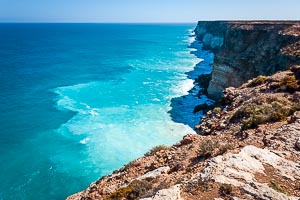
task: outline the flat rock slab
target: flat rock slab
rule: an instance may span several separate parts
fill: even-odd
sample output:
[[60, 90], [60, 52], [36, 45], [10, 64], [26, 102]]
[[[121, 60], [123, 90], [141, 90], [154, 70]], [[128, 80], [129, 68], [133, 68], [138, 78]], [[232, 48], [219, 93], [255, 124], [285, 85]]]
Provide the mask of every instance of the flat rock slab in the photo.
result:
[[281, 157], [267, 149], [263, 149], [250, 145], [244, 147], [238, 154], [234, 154], [230, 153], [224, 155], [218, 156], [209, 161], [207, 166], [204, 171], [201, 175], [202, 178], [207, 178], [215, 180], [217, 182], [224, 184], [229, 184], [242, 188], [247, 192], [256, 198], [263, 199], [290, 199], [295, 200], [300, 198], [298, 197], [292, 197], [282, 193], [278, 192], [271, 188], [265, 183], [259, 183], [255, 178], [255, 173], [260, 173], [265, 174], [265, 170], [264, 165], [269, 165], [280, 172], [280, 175], [292, 181], [300, 179], [300, 166], [294, 162]]
[[183, 198], [181, 198], [180, 191], [180, 185], [176, 185], [167, 189], [159, 190], [153, 197], [140, 199], [141, 200], [183, 200]]

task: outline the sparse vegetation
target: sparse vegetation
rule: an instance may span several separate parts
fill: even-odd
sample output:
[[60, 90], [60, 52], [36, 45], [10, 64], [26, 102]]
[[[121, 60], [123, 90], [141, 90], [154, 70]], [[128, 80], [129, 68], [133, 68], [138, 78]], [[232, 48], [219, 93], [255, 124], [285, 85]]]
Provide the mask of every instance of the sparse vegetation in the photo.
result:
[[188, 183], [185, 188], [185, 191], [189, 193], [196, 194], [200, 191], [201, 192], [207, 192], [209, 190], [210, 186], [210, 185], [209, 181], [205, 179], [200, 178], [195, 180], [194, 180]]
[[149, 190], [151, 189], [151, 182], [148, 180], [136, 180], [138, 181], [134, 181], [127, 186], [119, 189], [108, 196], [109, 197], [104, 198], [104, 200], [121, 200], [125, 198], [126, 199], [131, 200], [135, 200], [139, 197], [143, 195]]
[[230, 195], [232, 192], [232, 186], [228, 184], [222, 184], [220, 187], [219, 192], [220, 194], [225, 196], [226, 195]]
[[221, 112], [223, 110], [219, 107], [214, 108], [212, 111], [214, 114], [217, 114]]
[[300, 105], [295, 103], [291, 102], [286, 98], [274, 95], [267, 96], [261, 96], [254, 99], [246, 105], [237, 110], [231, 118], [230, 122], [242, 121], [242, 130], [245, 130], [255, 128], [259, 125], [264, 123], [280, 121], [284, 120], [288, 116], [297, 110], [300, 110]]
[[278, 192], [285, 193], [283, 189], [277, 185], [274, 181], [270, 181], [269, 185], [268, 183], [269, 187], [270, 187]]
[[179, 163], [174, 164], [174, 166], [172, 166], [172, 167], [168, 173], [170, 174], [174, 172], [178, 172], [178, 171], [183, 169], [184, 167], [184, 165], [178, 162]]
[[218, 146], [219, 145], [217, 141], [207, 140], [203, 141], [201, 142], [203, 143], [200, 143], [198, 156], [202, 158], [208, 158], [212, 156], [214, 152], [214, 151]]
[[218, 149], [217, 155], [221, 155], [225, 153], [229, 150], [233, 148], [232, 145], [228, 144], [223, 144], [225, 145], [221, 145]]
[[171, 183], [169, 181], [163, 180], [165, 181], [160, 182], [159, 185], [158, 184], [155, 188], [155, 193], [160, 190], [169, 188], [170, 186], [171, 188]]
[[144, 155], [153, 155], [157, 152], [164, 150], [167, 150], [169, 148], [167, 146], [163, 145], [159, 145], [154, 147]]
[[296, 76], [286, 76], [280, 80], [279, 84], [280, 86], [284, 86], [285, 87], [287, 92], [294, 93], [292, 92], [298, 91], [300, 90], [300, 86], [297, 81], [295, 77]]
[[256, 87], [256, 86], [264, 84], [266, 81], [266, 77], [264, 76], [259, 76], [253, 80], [246, 85], [246, 87]]
[[278, 88], [282, 91], [286, 91], [290, 93], [294, 93], [296, 91], [300, 91], [300, 85], [295, 76], [294, 75], [290, 76], [286, 76], [279, 80], [280, 81], [272, 85], [273, 90], [274, 89]]
[[160, 190], [166, 189], [171, 187], [172, 185], [172, 183], [170, 181], [166, 180], [161, 181], [158, 185], [154, 186], [155, 183], [157, 183], [156, 180], [152, 180], [151, 184], [152, 186], [152, 188], [144, 193], [144, 194], [139, 196], [140, 198], [138, 199], [143, 198], [148, 198], [153, 196], [154, 195]]
[[140, 163], [136, 160], [134, 160], [125, 165], [119, 170], [121, 171], [125, 171], [129, 169], [131, 169], [140, 165]]

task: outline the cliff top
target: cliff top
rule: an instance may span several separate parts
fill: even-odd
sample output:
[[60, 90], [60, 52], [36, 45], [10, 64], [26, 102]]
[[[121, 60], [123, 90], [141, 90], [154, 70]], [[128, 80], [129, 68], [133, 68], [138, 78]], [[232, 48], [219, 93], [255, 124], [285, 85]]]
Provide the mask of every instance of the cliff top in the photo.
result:
[[171, 147], [161, 146], [156, 147], [142, 157], [129, 163], [120, 169], [90, 185], [86, 190], [71, 196], [68, 200], [93, 199], [128, 199], [157, 200], [165, 198], [172, 200], [193, 199], [199, 200], [204, 199], [300, 199], [300, 111], [300, 66], [294, 66], [291, 70], [280, 72], [268, 77], [260, 76], [237, 88], [229, 88], [224, 91], [223, 106], [210, 111], [197, 128], [202, 135], [187, 135], [177, 144]]
[[220, 24], [229, 25], [230, 27], [234, 29], [249, 30], [262, 30], [279, 31], [280, 34], [288, 35], [292, 35], [297, 37], [300, 36], [300, 21], [199, 21], [198, 24], [206, 23], [209, 24], [215, 24], [213, 23]]
[[[229, 30], [239, 30], [250, 31], [254, 34], [254, 31], [259, 32], [271, 32], [273, 35], [276, 34], [286, 38], [285, 41], [283, 38], [282, 40], [287, 42], [286, 47], [282, 46], [282, 53], [289, 56], [296, 57], [300, 57], [300, 21], [199, 21], [196, 29], [197, 38], [201, 38], [205, 32], [207, 32], [213, 35], [224, 37], [226, 37], [226, 32]], [[198, 28], [206, 29], [206, 31], [202, 32], [197, 29]]]

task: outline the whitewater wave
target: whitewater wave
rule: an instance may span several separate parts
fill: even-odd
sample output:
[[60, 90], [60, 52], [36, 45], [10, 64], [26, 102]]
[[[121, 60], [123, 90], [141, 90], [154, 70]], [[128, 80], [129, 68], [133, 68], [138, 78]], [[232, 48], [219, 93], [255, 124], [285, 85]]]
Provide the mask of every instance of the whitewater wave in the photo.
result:
[[[69, 110], [77, 113], [72, 118], [58, 128], [57, 133], [76, 140], [80, 144], [86, 147], [81, 153], [80, 162], [92, 169], [98, 168], [100, 174], [104, 175], [119, 167], [123, 164], [141, 155], [154, 146], [162, 144], [170, 145], [175, 143], [181, 139], [184, 134], [191, 133], [195, 133], [193, 129], [187, 125], [174, 122], [168, 112], [171, 110], [171, 99], [177, 97], [188, 94], [188, 91], [192, 89], [194, 85], [193, 80], [188, 78], [185, 72], [193, 70], [196, 64], [203, 60], [190, 53], [190, 49], [187, 48], [190, 43], [194, 42], [194, 37], [189, 37], [193, 39], [186, 40], [182, 45], [182, 49], [172, 52], [175, 57], [158, 58], [131, 60], [126, 62], [134, 69], [124, 75], [120, 80], [106, 81], [99, 81], [63, 87], [58, 87], [53, 91], [57, 94], [56, 105], [57, 109], [62, 110]], [[66, 165], [63, 157], [56, 156], [52, 159], [57, 163], [61, 164], [61, 170]], [[70, 157], [76, 159], [76, 155], [70, 153]], [[78, 167], [74, 167], [74, 172]]]

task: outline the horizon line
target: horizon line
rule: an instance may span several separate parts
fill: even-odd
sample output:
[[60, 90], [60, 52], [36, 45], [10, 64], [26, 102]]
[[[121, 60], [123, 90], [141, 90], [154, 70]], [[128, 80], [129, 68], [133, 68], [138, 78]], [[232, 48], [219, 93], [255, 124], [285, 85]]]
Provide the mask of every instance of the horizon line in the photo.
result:
[[69, 24], [192, 24], [197, 23], [200, 21], [225, 21], [223, 22], [232, 21], [242, 22], [245, 21], [300, 21], [300, 19], [218, 19], [214, 20], [212, 19], [210, 20], [201, 20], [185, 22], [151, 22], [147, 21], [143, 22], [104, 22], [90, 21], [92, 22], [86, 21], [0, 21], [0, 23], [5, 24], [11, 23], [26, 24], [43, 24], [41, 23], [48, 24], [64, 24], [62, 23]]
[[[71, 21], [0, 21], [0, 23], [25, 23], [23, 24], [30, 23], [79, 23], [84, 24], [82, 23], [91, 24], [189, 24], [196, 23], [199, 21], [193, 22], [195, 21], [191, 22], [91, 22], [85, 21], [87, 22], [73, 21], [75, 22]], [[214, 21], [216, 20], [212, 20], [210, 21]]]

